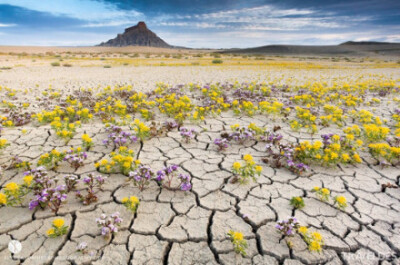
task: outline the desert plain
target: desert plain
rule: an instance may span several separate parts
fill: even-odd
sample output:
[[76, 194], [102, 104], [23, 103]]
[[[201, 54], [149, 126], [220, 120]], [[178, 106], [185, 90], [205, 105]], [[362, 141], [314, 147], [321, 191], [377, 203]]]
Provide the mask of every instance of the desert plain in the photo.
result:
[[[0, 209], [0, 264], [331, 264], [400, 264], [400, 59], [391, 57], [299, 56], [220, 54], [214, 50], [188, 50], [145, 48], [58, 48], [0, 47], [0, 140], [6, 140], [0, 147], [0, 193], [6, 194]], [[32, 206], [37, 196], [37, 167], [46, 171], [51, 183], [48, 189], [64, 184], [65, 176], [79, 180], [71, 191], [59, 190], [66, 198], [54, 212], [45, 200], [37, 207]], [[96, 200], [86, 204], [76, 195], [77, 191], [86, 194], [85, 178], [90, 174], [107, 177], [103, 185], [95, 190]], [[119, 211], [120, 223], [117, 233], [107, 236], [95, 221], [103, 214], [108, 216]], [[282, 233], [276, 223], [294, 216], [301, 227], [306, 227], [308, 232]], [[141, 191], [133, 174], [141, 165], [150, 167], [155, 174]], [[260, 174], [248, 179], [233, 169], [236, 161], [243, 167], [257, 165], [262, 167]], [[247, 244], [246, 255], [237, 254], [228, 231], [238, 232]], [[179, 166], [171, 184], [157, 180], [158, 171], [173, 165]], [[54, 238], [49, 233], [53, 220], [63, 218], [67, 233]], [[135, 195], [140, 202], [136, 212], [127, 208], [125, 199]], [[11, 253], [7, 246], [11, 240], [18, 240], [23, 247], [19, 253]], [[65, 157], [71, 149], [82, 161], [76, 166]], [[26, 192], [23, 200], [13, 205], [8, 204], [24, 188]], [[291, 202], [295, 196], [304, 202], [304, 207], [295, 208]], [[130, 162], [127, 166], [115, 159], [116, 154]], [[179, 174], [189, 177], [183, 189]], [[216, 139], [223, 139], [227, 146], [214, 144]], [[132, 150], [129, 155], [121, 151], [121, 147]], [[90, 138], [90, 144], [85, 145], [84, 137]], [[10, 183], [17, 183], [17, 188], [11, 189]], [[130, 137], [120, 136], [121, 131]]]

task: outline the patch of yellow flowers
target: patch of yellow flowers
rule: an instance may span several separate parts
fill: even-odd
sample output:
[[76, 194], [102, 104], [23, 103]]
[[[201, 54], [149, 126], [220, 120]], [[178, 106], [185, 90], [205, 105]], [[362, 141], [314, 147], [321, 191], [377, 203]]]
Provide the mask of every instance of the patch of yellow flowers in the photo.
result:
[[311, 251], [320, 252], [322, 249], [323, 244], [324, 246], [324, 241], [320, 233], [318, 232], [310, 232], [308, 228], [304, 226], [300, 226], [298, 229], [298, 233], [302, 236], [305, 242], [307, 243], [309, 251]]
[[132, 171], [136, 169], [140, 163], [140, 160], [135, 160], [134, 155], [134, 151], [129, 149], [124, 146], [120, 146], [117, 152], [110, 153], [111, 160], [104, 159], [96, 163], [95, 162], [95, 166], [100, 172], [107, 173], [117, 173], [119, 172], [127, 176], [131, 170]]
[[138, 198], [134, 196], [130, 196], [132, 197], [123, 197], [121, 201], [124, 206], [128, 209], [134, 213], [136, 213], [137, 209], [138, 205], [139, 207], [140, 202]]
[[249, 154], [247, 154], [243, 156], [244, 163], [243, 166], [241, 162], [234, 162], [232, 166], [232, 171], [239, 177], [239, 181], [242, 185], [243, 184], [248, 182], [249, 178], [252, 178], [255, 182], [256, 180], [256, 175], [260, 175], [263, 169], [261, 165], [256, 165], [254, 161], [252, 156]]
[[47, 235], [47, 236], [51, 238], [54, 238], [67, 234], [68, 230], [68, 226], [65, 226], [65, 222], [63, 219], [59, 218], [55, 219], [54, 219], [52, 223], [52, 227], [46, 231]]

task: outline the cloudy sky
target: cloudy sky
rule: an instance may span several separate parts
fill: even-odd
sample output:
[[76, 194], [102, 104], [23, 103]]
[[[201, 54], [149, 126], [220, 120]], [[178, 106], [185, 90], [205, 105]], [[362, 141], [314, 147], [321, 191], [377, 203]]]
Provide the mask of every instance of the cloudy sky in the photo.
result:
[[94, 45], [115, 37], [117, 33], [123, 32], [124, 28], [134, 25], [139, 21], [145, 21], [149, 28], [171, 45], [199, 48], [203, 47], [215, 48], [250, 47], [272, 44], [298, 44], [317, 45], [336, 44], [349, 40], [364, 40], [400, 42], [400, 0], [242, 0], [106, 0], [0, 0], [0, 45], [78, 46]]

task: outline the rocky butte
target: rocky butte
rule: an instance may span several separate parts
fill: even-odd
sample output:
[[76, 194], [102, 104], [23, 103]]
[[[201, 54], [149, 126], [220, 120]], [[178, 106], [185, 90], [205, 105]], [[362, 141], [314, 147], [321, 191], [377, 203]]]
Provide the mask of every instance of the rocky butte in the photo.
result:
[[141, 21], [135, 26], [130, 27], [125, 29], [124, 34], [118, 34], [117, 37], [106, 42], [99, 44], [99, 46], [113, 47], [134, 46], [145, 46], [166, 48], [170, 48], [172, 47], [150, 30], [148, 28], [145, 22]]

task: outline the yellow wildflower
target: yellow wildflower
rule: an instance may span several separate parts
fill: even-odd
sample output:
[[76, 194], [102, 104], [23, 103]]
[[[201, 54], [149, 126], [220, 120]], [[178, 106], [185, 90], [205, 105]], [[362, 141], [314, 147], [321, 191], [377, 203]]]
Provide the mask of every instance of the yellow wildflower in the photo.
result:
[[233, 167], [235, 170], [239, 170], [241, 167], [241, 163], [239, 162], [235, 162], [233, 163]]
[[247, 155], [244, 155], [243, 159], [247, 162], [249, 162], [253, 161], [253, 157], [249, 154], [245, 154]]
[[10, 191], [12, 193], [14, 193], [18, 191], [19, 187], [17, 183], [13, 182], [9, 183], [5, 185], [5, 190]]
[[60, 218], [55, 219], [53, 221], [53, 225], [58, 228], [62, 227], [64, 224], [64, 220]]
[[7, 198], [5, 194], [1, 193], [0, 194], [0, 205], [8, 203], [7, 202]]
[[243, 238], [243, 233], [239, 232], [233, 232], [233, 239], [239, 241], [243, 240], [244, 236]]
[[46, 233], [48, 234], [46, 235], [50, 235], [49, 236], [54, 234], [55, 232], [54, 228], [49, 228], [51, 229], [48, 229]]
[[320, 242], [315, 241], [311, 241], [309, 245], [309, 250], [312, 251], [317, 251], [317, 252], [321, 251], [321, 246]]
[[33, 179], [33, 176], [32, 175], [28, 175], [23, 178], [24, 183], [28, 186], [30, 186]]

